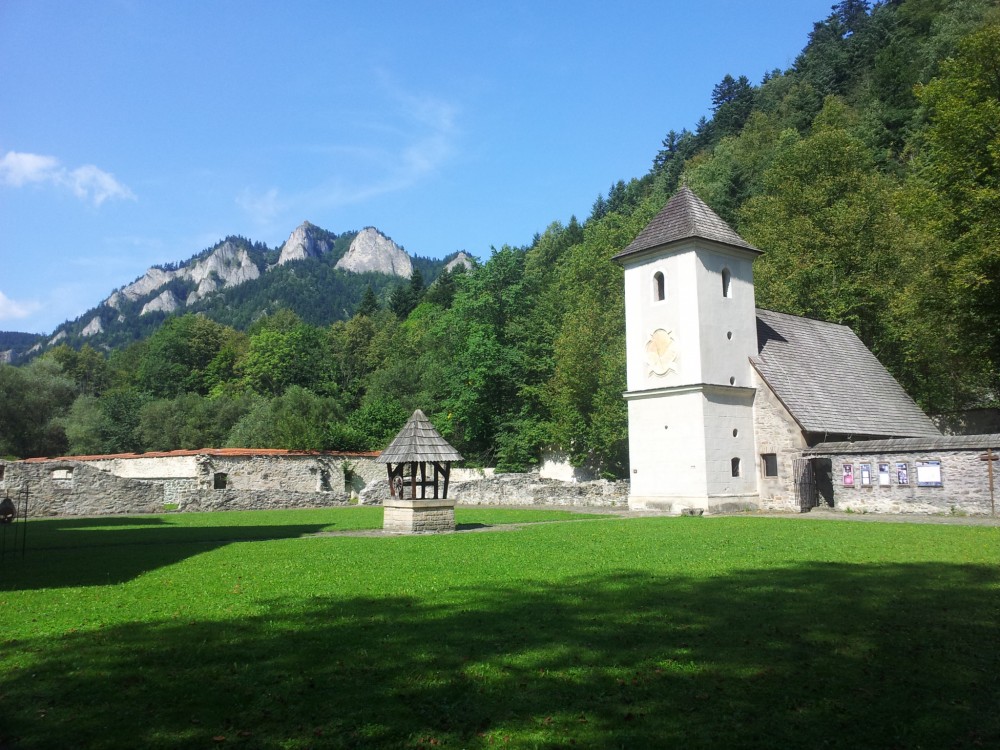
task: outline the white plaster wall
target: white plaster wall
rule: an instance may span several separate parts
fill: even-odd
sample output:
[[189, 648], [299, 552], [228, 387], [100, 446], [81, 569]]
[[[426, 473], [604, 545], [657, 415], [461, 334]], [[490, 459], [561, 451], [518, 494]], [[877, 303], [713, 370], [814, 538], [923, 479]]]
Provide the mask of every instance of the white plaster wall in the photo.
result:
[[123, 459], [103, 459], [88, 461], [89, 465], [120, 477], [134, 479], [194, 479], [198, 476], [197, 463], [197, 456], [191, 455], [181, 456], [142, 457]]
[[705, 497], [707, 491], [704, 448], [705, 442], [702, 395], [698, 388], [649, 397], [633, 397], [628, 400], [631, 496], [647, 498]]
[[[697, 283], [699, 288], [697, 314], [701, 330], [700, 340], [703, 383], [730, 385], [730, 377], [736, 387], [752, 387], [749, 358], [757, 354], [756, 314], [751, 260], [748, 254], [703, 248], [698, 250]], [[731, 274], [731, 297], [723, 297], [722, 270], [728, 268]]]
[[[453, 466], [450, 472], [449, 483], [456, 483], [469, 482], [492, 478], [495, 474], [495, 468], [490, 467], [478, 468], [456, 468]], [[379, 480], [386, 477], [380, 476]], [[385, 474], [384, 468], [382, 473]]]
[[[757, 488], [753, 415], [753, 392], [749, 390], [705, 389], [705, 422], [707, 493], [710, 497], [738, 496], [743, 498], [757, 495]], [[732, 477], [732, 461], [733, 457], [740, 458], [740, 476]]]
[[[640, 260], [626, 266], [624, 274], [626, 315], [627, 385], [630, 391], [667, 387], [700, 382], [700, 365], [699, 331], [696, 316], [684, 311], [697, 310], [697, 288], [694, 282], [696, 258], [690, 247], [653, 260]], [[677, 354], [673, 372], [662, 376], [651, 373], [646, 360], [645, 347], [653, 331], [661, 328], [669, 332], [674, 340]], [[665, 300], [655, 301], [653, 276], [659, 271], [665, 275]]]

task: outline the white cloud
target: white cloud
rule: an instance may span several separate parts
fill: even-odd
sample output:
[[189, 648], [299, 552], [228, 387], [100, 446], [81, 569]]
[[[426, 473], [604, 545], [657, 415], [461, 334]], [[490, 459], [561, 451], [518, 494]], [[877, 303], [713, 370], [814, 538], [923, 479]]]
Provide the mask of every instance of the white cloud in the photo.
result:
[[134, 193], [111, 174], [93, 165], [85, 165], [72, 169], [66, 169], [55, 157], [35, 154], [9, 151], [0, 160], [0, 185], [17, 188], [30, 184], [48, 184], [68, 189], [79, 199], [100, 207], [108, 199], [136, 200]]
[[251, 189], [245, 188], [237, 198], [236, 203], [248, 214], [252, 216], [261, 223], [268, 223], [274, 220], [285, 207], [280, 199], [277, 188], [272, 188], [261, 194], [254, 193]]
[[0, 321], [20, 319], [30, 316], [40, 308], [40, 304], [36, 302], [20, 303], [7, 297], [3, 292], [0, 292]]
[[459, 109], [455, 104], [436, 97], [403, 91], [383, 75], [380, 82], [386, 100], [379, 110], [381, 120], [376, 123], [365, 122], [369, 132], [379, 132], [379, 144], [327, 144], [302, 148], [313, 159], [320, 158], [330, 162], [330, 178], [292, 193], [281, 193], [273, 187], [264, 192], [246, 187], [236, 199], [237, 204], [260, 224], [272, 223], [293, 207], [300, 212], [322, 211], [362, 202], [387, 194], [407, 190], [434, 175], [454, 156], [460, 131], [457, 125]]

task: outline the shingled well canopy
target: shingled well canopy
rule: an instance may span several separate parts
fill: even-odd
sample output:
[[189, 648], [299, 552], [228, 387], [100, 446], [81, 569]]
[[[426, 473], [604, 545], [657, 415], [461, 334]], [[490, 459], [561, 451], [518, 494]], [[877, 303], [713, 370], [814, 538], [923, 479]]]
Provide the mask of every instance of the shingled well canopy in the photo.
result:
[[[462, 456], [437, 431], [422, 411], [417, 409], [387, 448], [383, 450], [377, 461], [387, 465], [390, 493], [393, 498], [403, 498], [408, 485], [410, 499], [427, 498], [427, 489], [432, 487], [434, 500], [439, 498], [439, 482], [441, 486], [441, 498], [447, 498], [451, 462], [464, 460]], [[433, 467], [432, 479], [428, 479], [428, 463]]]

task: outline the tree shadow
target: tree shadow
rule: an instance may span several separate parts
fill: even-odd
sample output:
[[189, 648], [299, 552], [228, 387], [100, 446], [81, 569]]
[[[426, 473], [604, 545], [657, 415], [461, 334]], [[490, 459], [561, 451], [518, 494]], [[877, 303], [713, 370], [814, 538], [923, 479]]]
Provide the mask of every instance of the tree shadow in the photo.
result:
[[110, 516], [89, 518], [32, 519], [27, 525], [25, 551], [23, 556], [20, 549], [9, 551], [0, 562], [0, 591], [102, 585], [123, 583], [152, 570], [176, 563], [184, 559], [234, 542], [275, 540], [300, 537], [335, 525], [334, 523], [210, 526], [173, 525], [167, 516], [138, 517]]
[[135, 624], [13, 644], [20, 651], [39, 654], [30, 667], [0, 675], [4, 707], [0, 740], [15, 748], [211, 746], [214, 738], [243, 747], [485, 747], [506, 744], [537, 747], [986, 747], [1000, 744], [1000, 575], [991, 567], [942, 564], [860, 565], [811, 563], [782, 569], [742, 571], [705, 579], [625, 573], [522, 585], [453, 589], [432, 602], [411, 597], [290, 599], [278, 597], [263, 603], [261, 615], [226, 620]]

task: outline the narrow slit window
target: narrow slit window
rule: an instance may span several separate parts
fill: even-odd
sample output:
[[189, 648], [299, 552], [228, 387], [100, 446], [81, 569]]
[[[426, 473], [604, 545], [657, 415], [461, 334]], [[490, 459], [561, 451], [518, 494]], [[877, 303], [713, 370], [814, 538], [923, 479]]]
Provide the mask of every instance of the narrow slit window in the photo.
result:
[[776, 454], [773, 453], [761, 454], [764, 477], [778, 477], [778, 464]]
[[723, 268], [722, 273], [722, 289], [724, 298], [730, 298], [732, 294], [731, 271], [727, 268]]
[[737, 477], [741, 476], [741, 462], [739, 457], [735, 457], [731, 459], [731, 467], [732, 477]]
[[665, 278], [663, 272], [656, 272], [653, 277], [654, 287], [653, 291], [654, 293], [654, 301], [663, 301], [665, 298]]

